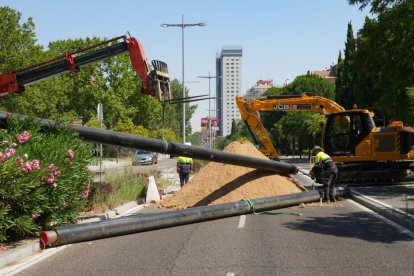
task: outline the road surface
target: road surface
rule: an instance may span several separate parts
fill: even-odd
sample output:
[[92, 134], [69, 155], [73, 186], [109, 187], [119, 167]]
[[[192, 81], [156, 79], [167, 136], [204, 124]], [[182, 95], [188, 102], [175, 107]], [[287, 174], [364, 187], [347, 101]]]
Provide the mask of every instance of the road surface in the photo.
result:
[[315, 206], [304, 208], [290, 208], [289, 211], [301, 212], [303, 216], [271, 215], [254, 215], [240, 216], [195, 224], [93, 241], [70, 245], [65, 249], [23, 271], [18, 275], [180, 275], [353, 275], [410, 275], [414, 270], [412, 259], [414, 255], [414, 240], [412, 236], [403, 233], [350, 201], [343, 201], [334, 206]]
[[[294, 207], [286, 210], [301, 213], [301, 216], [287, 215], [246, 215], [146, 232], [69, 245], [47, 258], [35, 263], [17, 275], [192, 275], [344, 275], [411, 275], [414, 270], [414, 234], [399, 227], [351, 200], [345, 200], [329, 205], [311, 204], [304, 208]], [[174, 160], [166, 159], [167, 167], [175, 164]], [[144, 208], [144, 212], [160, 212], [156, 209]], [[296, 163], [305, 169], [309, 167], [306, 163]], [[164, 166], [161, 160], [157, 166]]]

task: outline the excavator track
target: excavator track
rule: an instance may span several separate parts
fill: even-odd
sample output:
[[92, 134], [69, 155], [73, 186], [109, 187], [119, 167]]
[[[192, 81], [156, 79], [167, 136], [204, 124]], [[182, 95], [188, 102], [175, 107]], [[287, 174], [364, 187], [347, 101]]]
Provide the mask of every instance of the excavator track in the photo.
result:
[[406, 184], [410, 182], [414, 182], [414, 173], [411, 169], [414, 161], [403, 161], [399, 162], [364, 162], [347, 164], [337, 163], [339, 174], [337, 184], [343, 186], [348, 186], [352, 187], [359, 186], [376, 186], [395, 185]]

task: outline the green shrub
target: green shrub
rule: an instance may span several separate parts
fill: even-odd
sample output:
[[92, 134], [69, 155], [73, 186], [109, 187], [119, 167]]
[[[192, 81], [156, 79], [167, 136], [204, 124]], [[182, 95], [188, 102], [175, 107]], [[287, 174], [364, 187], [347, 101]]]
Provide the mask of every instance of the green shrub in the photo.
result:
[[77, 215], [84, 207], [87, 198], [92, 177], [88, 169], [88, 165], [91, 160], [92, 151], [90, 146], [79, 139], [76, 134], [69, 130], [59, 127], [53, 127], [49, 130], [42, 130], [33, 119], [20, 119], [13, 117], [3, 123], [0, 132], [0, 241], [11, 241], [36, 235], [42, 230], [47, 230], [57, 226], [75, 222]]
[[118, 206], [129, 201], [136, 200], [140, 197], [145, 195], [148, 184], [148, 178], [144, 175], [134, 175], [131, 168], [125, 168], [122, 173], [116, 172], [117, 171], [105, 173], [105, 182], [99, 182], [92, 184], [91, 193], [88, 202], [88, 211], [106, 211]]

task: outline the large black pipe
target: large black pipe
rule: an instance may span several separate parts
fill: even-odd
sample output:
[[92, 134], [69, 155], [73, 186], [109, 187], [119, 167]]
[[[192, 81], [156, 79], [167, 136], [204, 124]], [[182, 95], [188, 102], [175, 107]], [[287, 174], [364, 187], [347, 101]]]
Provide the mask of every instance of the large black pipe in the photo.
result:
[[[43, 231], [40, 236], [40, 241], [45, 245], [56, 246], [110, 237], [141, 232], [194, 223], [251, 213], [255, 211], [258, 212], [293, 206], [303, 203], [314, 202], [319, 200], [321, 195], [318, 190], [310, 191], [272, 197], [227, 203], [223, 204], [195, 207], [181, 210], [141, 215], [134, 215], [126, 217], [104, 221], [58, 227], [51, 231]], [[337, 192], [337, 196], [345, 196], [349, 194], [350, 189], [342, 189]]]
[[[208, 149], [199, 147], [180, 144], [163, 140], [147, 138], [145, 137], [104, 130], [82, 126], [67, 126], [72, 130], [79, 133], [80, 136], [86, 140], [98, 143], [113, 145], [137, 149], [141, 149], [161, 153], [170, 154], [174, 154], [182, 156], [228, 164], [260, 169], [274, 172], [282, 174], [296, 174], [298, 171], [298, 167], [286, 163], [264, 159], [251, 157], [243, 155]], [[44, 128], [48, 128], [56, 124], [53, 120], [40, 119], [39, 124]], [[0, 112], [0, 119], [4, 119], [8, 116], [20, 116], [4, 112]]]

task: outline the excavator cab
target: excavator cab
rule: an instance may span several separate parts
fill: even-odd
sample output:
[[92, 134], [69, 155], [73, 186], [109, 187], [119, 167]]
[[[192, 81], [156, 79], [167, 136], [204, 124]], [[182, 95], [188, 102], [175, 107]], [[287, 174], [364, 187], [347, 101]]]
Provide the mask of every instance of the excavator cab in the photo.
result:
[[360, 143], [368, 136], [369, 136], [375, 126], [373, 119], [370, 113], [364, 111], [357, 110], [345, 112], [328, 114], [324, 133], [324, 146], [326, 153], [332, 156], [353, 156], [356, 154], [355, 150]]

